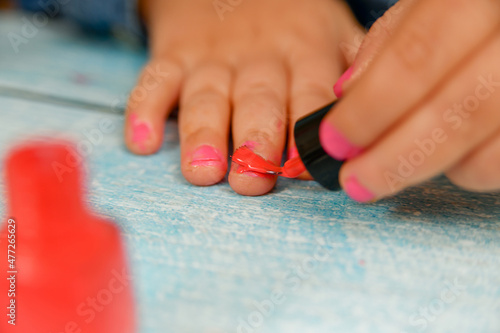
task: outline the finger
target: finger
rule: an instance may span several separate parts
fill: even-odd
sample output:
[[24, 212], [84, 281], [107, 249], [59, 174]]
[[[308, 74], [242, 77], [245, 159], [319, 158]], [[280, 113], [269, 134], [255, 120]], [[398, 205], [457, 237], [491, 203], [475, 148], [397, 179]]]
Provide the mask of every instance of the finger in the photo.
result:
[[339, 15], [339, 20], [334, 26], [335, 31], [340, 32], [340, 36], [336, 39], [339, 41], [337, 49], [342, 55], [343, 61], [347, 67], [352, 65], [357, 55], [365, 37], [367, 29], [361, 26], [347, 2], [342, 1], [340, 2], [333, 2], [339, 7], [335, 10], [339, 12], [345, 12], [341, 15]]
[[400, 0], [390, 8], [373, 24], [363, 40], [356, 55], [351, 67], [341, 76], [334, 86], [335, 93], [338, 98], [342, 97], [343, 93], [348, 90], [360, 75], [366, 70], [373, 59], [379, 52], [387, 42], [407, 15], [417, 0]]
[[[289, 68], [291, 75], [289, 125], [288, 148], [288, 159], [298, 156], [293, 133], [295, 124], [297, 120], [315, 110], [331, 102], [335, 97], [331, 88], [331, 84], [340, 74], [343, 68], [340, 54], [332, 48], [325, 50], [321, 50], [317, 52], [304, 52], [290, 59]], [[299, 178], [306, 179], [311, 179], [311, 177], [307, 172]], [[325, 56], [317, 56], [322, 53]]]
[[455, 184], [468, 190], [482, 192], [500, 190], [500, 130], [497, 130], [495, 134], [470, 153], [456, 165], [446, 172], [447, 177]]
[[125, 128], [124, 132], [126, 145], [133, 153], [144, 155], [154, 153], [160, 148], [162, 141], [165, 121], [171, 111], [177, 103], [180, 87], [183, 76], [183, 72], [180, 66], [173, 61], [165, 60], [152, 60], [146, 65], [141, 74], [137, 84], [131, 93], [128, 102], [125, 117]]
[[500, 67], [490, 66], [497, 63], [497, 56], [500, 52], [500, 38], [496, 38], [489, 44], [459, 72], [450, 78], [446, 85], [416, 111], [406, 118], [400, 125], [389, 132], [376, 144], [368, 149], [366, 153], [346, 163], [341, 171], [341, 181], [348, 194], [359, 201], [365, 201], [390, 195], [399, 191], [406, 187], [414, 185], [446, 171], [456, 164], [474, 148], [498, 130], [500, 119], [498, 108], [500, 104]]
[[[242, 65], [235, 82], [233, 99], [234, 113], [232, 123], [234, 148], [246, 145], [255, 152], [276, 165], [280, 164], [285, 143], [286, 129], [286, 106], [287, 84], [287, 74], [282, 62], [278, 60], [269, 60], [265, 59]], [[253, 173], [238, 173], [238, 166], [233, 163], [229, 176], [229, 182], [231, 186], [237, 193], [245, 195], [261, 195], [271, 191], [276, 181], [276, 176], [272, 176]]]
[[179, 115], [179, 124], [181, 151], [181, 169], [185, 178], [193, 184], [203, 186], [216, 184], [224, 178], [227, 170], [227, 145], [229, 133], [230, 110], [229, 93], [231, 82], [231, 72], [229, 68], [223, 65], [213, 64], [206, 64], [195, 68], [189, 73], [182, 91]]
[[[338, 34], [338, 39], [342, 40], [338, 48], [336, 43], [322, 45], [320, 49], [299, 49], [295, 52], [289, 52], [288, 68], [291, 75], [290, 94], [289, 129], [287, 158], [291, 159], [298, 156], [293, 133], [295, 124], [298, 119], [323, 106], [335, 99], [335, 95], [331, 89], [331, 83], [335, 81], [350, 62], [349, 56], [351, 51], [356, 48], [356, 42], [364, 37], [364, 31], [360, 25], [351, 23], [355, 20], [351, 11], [345, 2], [334, 2], [337, 11], [345, 14], [340, 16], [340, 20], [345, 20], [335, 26], [334, 34]], [[313, 179], [307, 171], [297, 178], [308, 180]], [[338, 31], [338, 26], [347, 27]]]
[[[401, 25], [384, 49], [374, 60], [370, 67], [337, 105], [334, 112], [329, 113], [322, 124], [320, 135], [326, 151], [334, 157], [341, 160], [353, 155], [359, 147], [367, 147], [371, 144], [435, 89], [439, 82], [452, 73], [466, 58], [471, 56], [496, 32], [500, 10], [500, 2], [484, 0], [473, 2], [462, 0], [444, 1], [422, 0], [415, 4], [411, 15]], [[455, 7], [453, 15], [441, 15], [449, 10], [451, 3]], [[348, 146], [335, 144], [340, 136]]]

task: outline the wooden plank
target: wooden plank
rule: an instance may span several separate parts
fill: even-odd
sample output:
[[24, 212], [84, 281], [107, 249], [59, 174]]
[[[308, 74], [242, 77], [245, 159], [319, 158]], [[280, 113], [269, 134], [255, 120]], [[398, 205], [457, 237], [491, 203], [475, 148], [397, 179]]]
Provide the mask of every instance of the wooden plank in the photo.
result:
[[[133, 86], [140, 68], [146, 60], [146, 53], [144, 49], [131, 49], [111, 38], [92, 36], [84, 34], [76, 27], [63, 21], [54, 21], [47, 24], [37, 23], [32, 13], [0, 12], [0, 78], [0, 90], [11, 89], [30, 92], [67, 100], [100, 105], [109, 108], [116, 105], [125, 105], [126, 95]], [[25, 28], [31, 24], [35, 28]]]
[[[183, 179], [179, 169], [179, 150], [175, 123], [168, 124], [163, 149], [152, 157], [138, 157], [127, 152], [121, 142], [123, 116], [0, 97], [0, 150], [3, 156], [11, 145], [34, 133], [50, 136], [69, 137], [79, 144], [87, 140], [83, 132], [98, 129], [99, 121], [106, 117], [117, 127], [112, 133], [103, 134], [102, 142], [93, 145], [88, 160], [90, 173], [89, 202], [98, 211], [114, 218], [123, 230], [132, 262], [141, 318], [141, 332], [238, 332], [239, 319], [257, 324], [260, 332], [500, 332], [500, 196], [491, 194], [475, 194], [462, 191], [440, 179], [409, 190], [397, 197], [369, 205], [357, 205], [341, 193], [328, 192], [313, 183], [281, 179], [272, 194], [255, 198], [236, 195], [226, 183], [204, 188], [191, 186]], [[274, 303], [272, 311], [258, 308], [269, 304], [274, 293], [283, 293], [280, 304]], [[5, 214], [5, 204], [2, 199], [0, 214]], [[449, 285], [459, 285], [450, 292]]]

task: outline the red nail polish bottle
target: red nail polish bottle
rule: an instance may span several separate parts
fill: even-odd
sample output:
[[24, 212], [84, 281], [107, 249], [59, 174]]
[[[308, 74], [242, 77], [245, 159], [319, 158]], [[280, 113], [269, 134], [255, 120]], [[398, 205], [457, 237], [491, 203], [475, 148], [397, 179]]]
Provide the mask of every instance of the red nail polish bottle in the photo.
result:
[[33, 333], [131, 333], [136, 331], [132, 285], [118, 227], [92, 214], [83, 202], [83, 191], [81, 185], [82, 173], [76, 151], [65, 142], [37, 142], [18, 147], [8, 156], [5, 171], [8, 200], [8, 215], [3, 224], [0, 235], [0, 326], [0, 332]]

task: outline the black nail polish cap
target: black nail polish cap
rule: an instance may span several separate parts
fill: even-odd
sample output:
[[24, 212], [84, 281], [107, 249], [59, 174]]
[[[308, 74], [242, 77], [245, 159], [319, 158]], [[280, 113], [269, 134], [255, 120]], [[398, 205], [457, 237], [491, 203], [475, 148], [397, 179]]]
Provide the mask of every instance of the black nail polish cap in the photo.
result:
[[339, 170], [344, 162], [335, 159], [328, 155], [322, 147], [319, 138], [319, 127], [324, 117], [332, 108], [336, 102], [334, 102], [298, 120], [294, 128], [294, 136], [298, 152], [301, 159], [307, 170], [315, 180], [325, 188], [333, 191], [337, 191], [341, 189], [339, 181]]

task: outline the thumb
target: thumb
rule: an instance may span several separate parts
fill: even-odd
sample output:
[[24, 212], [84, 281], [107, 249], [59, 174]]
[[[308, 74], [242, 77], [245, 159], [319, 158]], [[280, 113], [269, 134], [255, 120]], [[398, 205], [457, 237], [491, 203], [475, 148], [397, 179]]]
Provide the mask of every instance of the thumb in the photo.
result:
[[364, 38], [352, 64], [338, 80], [334, 87], [335, 94], [339, 98], [347, 91], [369, 66], [372, 61], [390, 38], [416, 2], [418, 0], [400, 0], [383, 14], [372, 26]]

